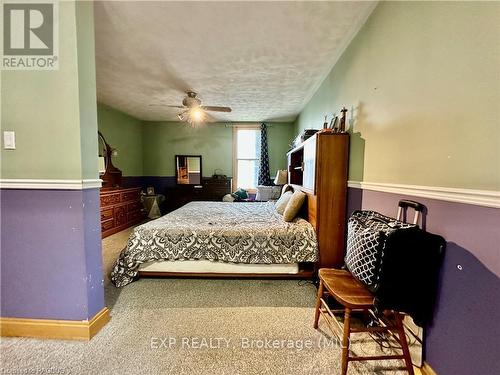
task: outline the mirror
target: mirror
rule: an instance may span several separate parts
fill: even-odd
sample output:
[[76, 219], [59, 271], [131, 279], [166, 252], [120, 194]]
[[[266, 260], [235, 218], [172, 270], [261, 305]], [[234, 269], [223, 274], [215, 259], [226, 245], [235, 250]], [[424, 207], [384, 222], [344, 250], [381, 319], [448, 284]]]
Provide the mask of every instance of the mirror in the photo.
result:
[[100, 132], [98, 132], [98, 145], [99, 175], [101, 175], [105, 173], [107, 165], [107, 160], [108, 150], [106, 142], [104, 138]]
[[177, 184], [190, 185], [200, 185], [202, 181], [202, 159], [200, 155], [175, 155], [176, 171], [176, 180]]

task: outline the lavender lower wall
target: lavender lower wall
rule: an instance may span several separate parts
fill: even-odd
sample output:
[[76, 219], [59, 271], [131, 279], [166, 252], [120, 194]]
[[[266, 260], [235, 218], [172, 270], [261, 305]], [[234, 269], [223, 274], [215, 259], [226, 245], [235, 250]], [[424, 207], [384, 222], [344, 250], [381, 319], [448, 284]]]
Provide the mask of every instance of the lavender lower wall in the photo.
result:
[[441, 277], [435, 316], [433, 324], [427, 328], [425, 340], [425, 359], [439, 375], [500, 374], [500, 356], [496, 353], [500, 345], [500, 278], [500, 209], [429, 199], [424, 199], [396, 194], [349, 188], [348, 201], [349, 214], [356, 209], [372, 209], [391, 216], [396, 215], [397, 203], [400, 199], [412, 199], [423, 203], [428, 209], [425, 224], [427, 231], [442, 235], [448, 242]]
[[84, 243], [86, 274], [87, 291], [88, 307], [88, 317], [90, 318], [96, 315], [104, 306], [104, 282], [103, 277], [102, 254], [101, 224], [100, 211], [100, 194], [99, 189], [88, 189], [83, 191], [83, 213]]
[[89, 319], [104, 307], [102, 276], [102, 263], [99, 216], [99, 189], [69, 191], [63, 190], [14, 190], [6, 189], [0, 191], [1, 215], [1, 268], [0, 283], [1, 301], [0, 313], [2, 317], [10, 317], [44, 319], [81, 320]]

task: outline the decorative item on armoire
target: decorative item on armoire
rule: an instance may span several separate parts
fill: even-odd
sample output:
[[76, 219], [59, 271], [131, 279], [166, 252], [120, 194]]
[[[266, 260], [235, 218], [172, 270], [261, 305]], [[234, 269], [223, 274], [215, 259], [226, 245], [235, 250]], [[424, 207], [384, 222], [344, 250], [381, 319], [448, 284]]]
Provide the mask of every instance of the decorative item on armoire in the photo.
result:
[[344, 133], [345, 133], [346, 129], [345, 127], [346, 121], [346, 114], [348, 110], [344, 107], [343, 107], [341, 111], [342, 112], [342, 116], [340, 120], [339, 132]]
[[322, 132], [328, 132], [326, 133], [332, 132], [331, 126], [334, 120], [335, 115], [330, 122], [330, 125], [328, 122], [328, 117], [329, 116], [325, 115], [325, 120], [323, 126], [323, 128], [319, 131]]
[[324, 116], [323, 130], [327, 130], [328, 128], [328, 126], [327, 115]]
[[333, 130], [333, 126], [335, 119], [335, 113], [332, 114], [332, 119], [331, 119], [329, 124], [328, 126], [328, 130], [331, 131]]
[[336, 115], [335, 114], [333, 119], [332, 117], [331, 128], [332, 132], [337, 133], [338, 131], [339, 117]]

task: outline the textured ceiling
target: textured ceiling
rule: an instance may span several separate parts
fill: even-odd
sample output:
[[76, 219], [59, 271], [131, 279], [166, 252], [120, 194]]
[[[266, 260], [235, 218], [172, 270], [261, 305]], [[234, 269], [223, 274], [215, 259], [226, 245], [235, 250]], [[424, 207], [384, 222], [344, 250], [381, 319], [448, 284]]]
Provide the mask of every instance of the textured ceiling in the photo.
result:
[[177, 120], [178, 109], [150, 105], [161, 104], [180, 105], [185, 91], [191, 89], [197, 92], [205, 105], [230, 106], [234, 112], [227, 114], [211, 112], [213, 118], [220, 121], [291, 121], [300, 112], [373, 8], [374, 3], [366, 2], [139, 2], [99, 2], [95, 4], [97, 95], [99, 101], [143, 120]]

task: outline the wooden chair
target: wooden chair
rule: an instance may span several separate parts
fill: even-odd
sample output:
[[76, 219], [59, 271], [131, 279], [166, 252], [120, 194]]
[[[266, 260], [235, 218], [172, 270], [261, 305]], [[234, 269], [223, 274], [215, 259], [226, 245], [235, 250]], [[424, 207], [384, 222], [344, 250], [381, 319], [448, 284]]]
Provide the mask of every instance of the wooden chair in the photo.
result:
[[[333, 333], [337, 336], [334, 323], [342, 333], [342, 368], [341, 375], [347, 375], [348, 363], [352, 361], [358, 361], [392, 359], [404, 359], [407, 371], [410, 375], [414, 375], [413, 368], [401, 316], [398, 312], [386, 312], [388, 316], [392, 315], [392, 324], [381, 320], [373, 314], [373, 295], [357, 280], [347, 270], [327, 269], [324, 268], [319, 270], [319, 277], [320, 281], [316, 304], [314, 327], [317, 330], [320, 314], [324, 317]], [[350, 356], [349, 346], [351, 333], [359, 333], [362, 332], [388, 332], [401, 346], [402, 354], [374, 356]], [[351, 315], [353, 311], [359, 311], [366, 314], [370, 314], [379, 321], [380, 326], [356, 328], [351, 327]], [[331, 310], [324, 297], [328, 295], [332, 297], [343, 306], [343, 310]], [[334, 317], [334, 313], [343, 313], [344, 319], [343, 327]]]

